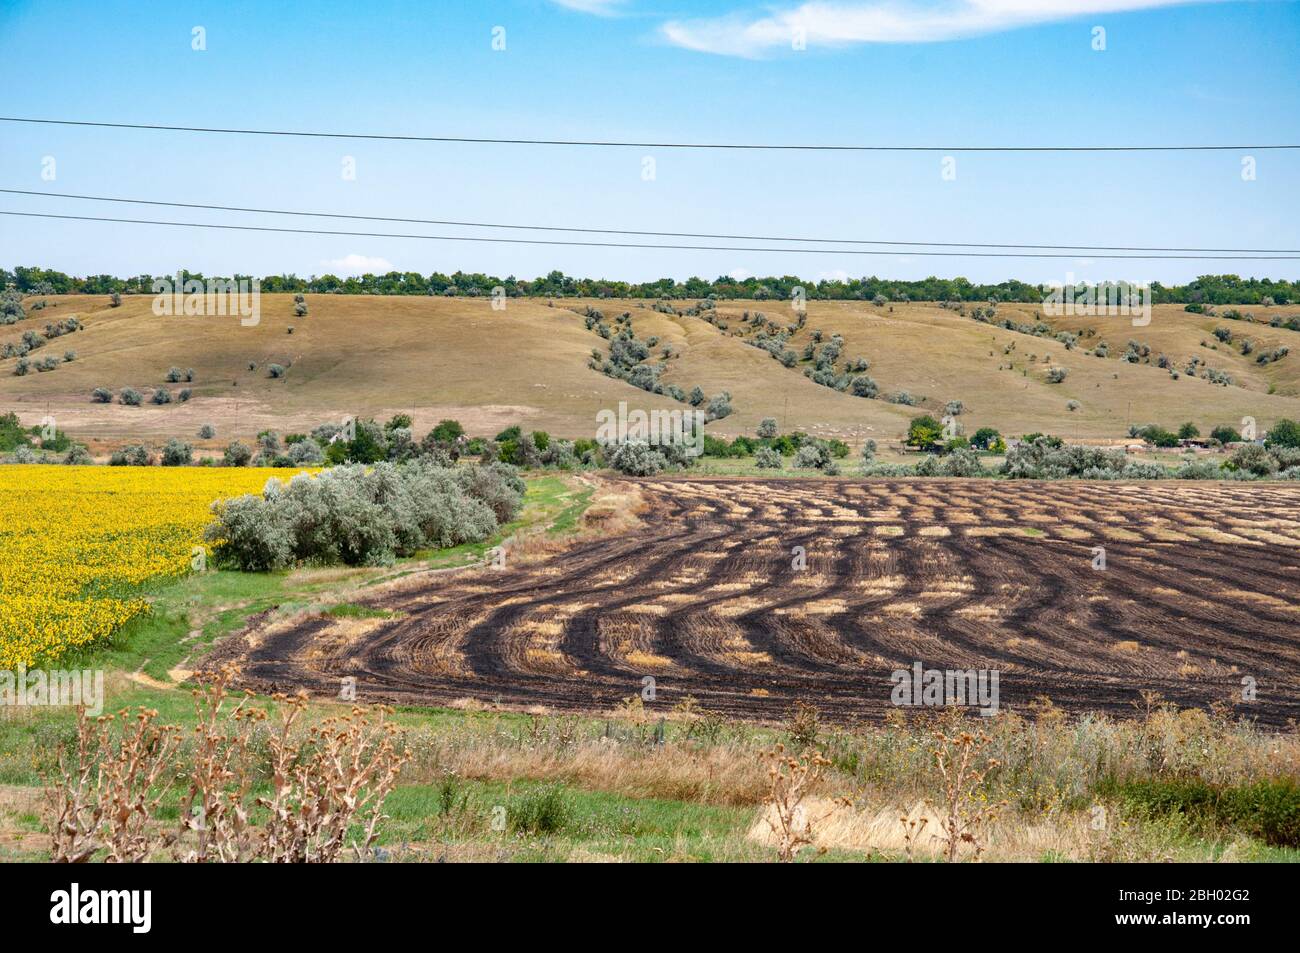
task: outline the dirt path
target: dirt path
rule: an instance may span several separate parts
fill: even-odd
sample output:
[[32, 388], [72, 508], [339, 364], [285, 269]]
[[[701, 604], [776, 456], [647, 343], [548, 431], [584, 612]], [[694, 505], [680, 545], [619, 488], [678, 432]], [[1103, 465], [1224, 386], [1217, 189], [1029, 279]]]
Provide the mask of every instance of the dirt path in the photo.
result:
[[[814, 703], [830, 717], [879, 719], [892, 709], [890, 673], [919, 661], [931, 669], [997, 669], [1002, 707], [1022, 710], [1040, 695], [1067, 709], [1131, 713], [1148, 690], [1189, 707], [1221, 702], [1275, 725], [1300, 716], [1300, 486], [1231, 484], [1133, 484], [964, 481], [821, 481], [662, 479], [639, 482], [651, 510], [642, 528], [627, 535], [581, 542], [565, 553], [523, 566], [430, 577], [362, 602], [401, 613], [394, 619], [338, 620], [325, 617], [256, 625], [221, 645], [205, 665], [236, 659], [251, 687], [337, 696], [343, 677], [355, 676], [359, 700], [438, 705], [460, 700], [581, 711], [609, 709], [654, 677], [659, 711], [692, 697], [701, 707], [744, 718], [780, 719], [796, 699]], [[1241, 701], [1244, 677], [1254, 678], [1257, 700]], [[1097, 546], [1105, 549], [1106, 569], [1093, 569]]]

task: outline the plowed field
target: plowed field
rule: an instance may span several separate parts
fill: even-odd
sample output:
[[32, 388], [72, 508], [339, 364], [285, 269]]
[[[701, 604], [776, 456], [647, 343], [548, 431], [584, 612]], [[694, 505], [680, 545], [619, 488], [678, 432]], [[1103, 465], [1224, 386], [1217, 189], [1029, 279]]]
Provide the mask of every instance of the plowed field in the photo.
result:
[[[337, 695], [342, 677], [355, 676], [359, 700], [439, 705], [460, 700], [597, 712], [641, 691], [645, 676], [656, 679], [656, 710], [692, 697], [703, 708], [752, 719], [778, 720], [797, 699], [815, 703], [827, 717], [880, 719], [892, 708], [890, 673], [919, 661], [928, 669], [997, 669], [1003, 708], [1023, 709], [1040, 695], [1069, 710], [1134, 711], [1146, 690], [1190, 707], [1222, 702], [1271, 725], [1300, 717], [1300, 487], [1281, 484], [1134, 484], [965, 481], [826, 481], [654, 479], [639, 483], [650, 508], [643, 527], [628, 534], [579, 542], [559, 555], [513, 567], [423, 576], [362, 601], [394, 613], [392, 618], [344, 619], [322, 616], [259, 623], [222, 645], [207, 664], [235, 659], [251, 687]], [[1244, 677], [1253, 678], [1258, 698], [1242, 701]], [[1097, 547], [1104, 547], [1105, 569], [1094, 568]]]

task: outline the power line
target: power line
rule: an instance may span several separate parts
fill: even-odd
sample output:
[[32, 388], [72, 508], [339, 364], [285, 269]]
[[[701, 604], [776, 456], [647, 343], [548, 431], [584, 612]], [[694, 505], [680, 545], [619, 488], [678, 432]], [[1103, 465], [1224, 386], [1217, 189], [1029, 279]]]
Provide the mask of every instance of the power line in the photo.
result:
[[1051, 250], [1261, 254], [1300, 254], [1300, 249], [1065, 245], [875, 240], [656, 231], [584, 227], [545, 226], [397, 217], [203, 204], [0, 188], [0, 193], [79, 200], [219, 211], [324, 218], [495, 229], [709, 239], [715, 240], [780, 241], [831, 244], [919, 247], [1024, 249]]
[[1197, 145], [1096, 145], [1074, 146], [1044, 145], [1020, 146], [950, 146], [819, 144], [786, 144], [675, 142], [451, 136], [429, 136], [188, 126], [158, 124], [126, 123], [19, 117], [0, 117], [1, 122], [158, 131], [243, 135], [415, 142], [584, 147], [784, 151], [856, 152], [946, 152], [1064, 153], [1071, 152], [1175, 152], [1265, 150], [1300, 150], [1300, 144]]
[[[1012, 258], [1081, 258], [1076, 253], [922, 251], [828, 248], [806, 248], [650, 243], [599, 242], [521, 238], [495, 238], [476, 236], [456, 236], [315, 229], [298, 229], [282, 227], [163, 221], [0, 210], [0, 215], [49, 219], [273, 233], [386, 238], [521, 245], [708, 251], [755, 252], [802, 254], [841, 254], [867, 256], [901, 255], [933, 257]], [[1125, 260], [1222, 260], [1247, 261], [1300, 260], [1300, 255], [1247, 256], [1241, 255], [1164, 255], [1100, 254], [1088, 257]]]

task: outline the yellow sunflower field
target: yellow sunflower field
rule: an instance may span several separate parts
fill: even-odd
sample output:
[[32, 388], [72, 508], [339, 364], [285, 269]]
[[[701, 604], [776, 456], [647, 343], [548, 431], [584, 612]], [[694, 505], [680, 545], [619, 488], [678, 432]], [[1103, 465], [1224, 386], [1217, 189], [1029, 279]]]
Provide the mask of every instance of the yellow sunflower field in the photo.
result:
[[217, 499], [260, 491], [270, 477], [286, 478], [291, 471], [266, 469], [0, 465], [0, 669], [55, 662], [69, 649], [99, 643], [125, 622], [149, 608], [137, 591], [148, 580], [188, 573], [210, 516], [210, 504]]

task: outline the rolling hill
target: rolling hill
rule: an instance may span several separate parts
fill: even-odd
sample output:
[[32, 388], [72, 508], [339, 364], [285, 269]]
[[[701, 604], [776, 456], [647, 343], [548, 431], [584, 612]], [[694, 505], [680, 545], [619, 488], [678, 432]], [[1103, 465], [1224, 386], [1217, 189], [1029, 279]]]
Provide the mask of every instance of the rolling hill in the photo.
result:
[[[756, 335], [742, 315], [759, 311], [778, 325], [796, 322], [789, 303], [719, 301], [712, 323], [692, 314], [656, 312], [647, 301], [512, 299], [498, 312], [486, 298], [309, 295], [309, 315], [294, 318], [292, 295], [262, 295], [260, 324], [244, 328], [236, 317], [155, 317], [149, 296], [126, 296], [115, 309], [105, 296], [51, 296], [46, 307], [0, 330], [0, 345], [76, 314], [85, 329], [51, 341], [32, 358], [75, 350], [78, 358], [51, 371], [16, 376], [14, 359], [0, 360], [0, 411], [16, 411], [27, 426], [52, 415], [59, 426], [100, 454], [125, 442], [190, 439], [204, 422], [216, 425], [217, 437], [198, 446], [215, 449], [234, 437], [248, 439], [264, 428], [293, 433], [350, 414], [381, 417], [410, 412], [420, 434], [445, 416], [460, 419], [470, 433], [490, 435], [514, 423], [568, 437], [592, 436], [598, 410], [619, 406], [672, 409], [685, 407], [588, 367], [594, 348], [607, 353], [609, 343], [585, 327], [582, 313], [588, 305], [601, 309], [608, 323], [627, 310], [639, 339], [660, 338], [653, 351], [673, 349], [661, 379], [685, 390], [730, 391], [735, 413], [708, 426], [722, 437], [753, 432], [761, 418], [773, 415], [784, 429], [847, 439], [895, 440], [918, 412], [939, 415], [948, 400], [963, 401], [967, 429], [989, 424], [1010, 435], [1041, 430], [1089, 441], [1121, 440], [1130, 424], [1195, 422], [1203, 431], [1253, 415], [1263, 428], [1279, 417], [1300, 418], [1300, 332], [1188, 313], [1179, 306], [1157, 306], [1150, 326], [1135, 328], [1122, 318], [1046, 318], [1054, 330], [1091, 333], [1069, 351], [1057, 340], [1004, 329], [929, 303], [809, 302], [807, 322], [785, 345], [801, 354], [815, 329], [844, 338], [843, 359], [866, 358], [882, 399], [862, 399], [815, 383], [803, 375], [804, 361], [789, 369], [750, 342]], [[1161, 352], [1180, 369], [1194, 356], [1234, 377], [1225, 387], [1156, 367]], [[129, 387], [147, 395], [143, 406], [92, 403], [92, 389]], [[147, 397], [158, 386], [193, 388], [192, 400], [155, 407]], [[1256, 352], [1245, 356], [1212, 336], [1219, 325], [1258, 342]], [[1026, 304], [1002, 304], [996, 318], [1034, 324], [1038, 307]], [[1119, 360], [1130, 338], [1150, 347], [1150, 364]], [[1256, 364], [1257, 350], [1289, 345], [1296, 352], [1268, 365]], [[193, 384], [165, 384], [171, 366], [195, 370]], [[924, 400], [915, 407], [883, 399], [902, 390]], [[1084, 353], [1104, 338], [1110, 346], [1106, 359]], [[1048, 366], [1065, 367], [1065, 381], [1048, 383]], [[289, 367], [279, 380], [269, 375], [272, 362]], [[679, 312], [694, 302], [673, 302]]]

